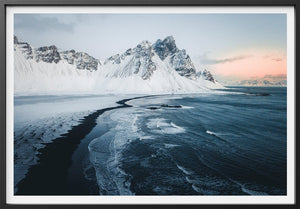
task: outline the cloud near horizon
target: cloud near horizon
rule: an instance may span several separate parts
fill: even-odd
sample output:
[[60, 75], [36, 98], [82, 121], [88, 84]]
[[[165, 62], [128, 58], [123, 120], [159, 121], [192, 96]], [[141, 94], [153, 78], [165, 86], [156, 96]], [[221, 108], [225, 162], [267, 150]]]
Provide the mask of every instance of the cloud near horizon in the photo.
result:
[[237, 75], [241, 77], [248, 78], [254, 76], [262, 77], [266, 75], [270, 75], [287, 74], [287, 66], [286, 55], [283, 53], [279, 54], [274, 51], [266, 54], [264, 51], [257, 50], [255, 51], [248, 51], [248, 54], [255, 54], [255, 56], [241, 56], [237, 55], [237, 56], [232, 55], [233, 58], [231, 62], [224, 58], [224, 62], [219, 62], [214, 65], [214, 73], [224, 75]]
[[282, 58], [273, 58], [272, 60], [276, 61], [277, 62], [283, 61], [282, 60]]
[[283, 59], [284, 58], [273, 55], [267, 55], [263, 57], [266, 59], [270, 59], [274, 61], [279, 62], [283, 61]]
[[204, 64], [212, 65], [217, 64], [228, 63], [228, 62], [230, 63], [241, 60], [246, 59], [254, 56], [252, 55], [242, 55], [228, 58], [220, 59], [209, 59], [207, 58], [207, 54], [203, 56], [201, 57], [203, 58], [200, 58], [201, 63]]

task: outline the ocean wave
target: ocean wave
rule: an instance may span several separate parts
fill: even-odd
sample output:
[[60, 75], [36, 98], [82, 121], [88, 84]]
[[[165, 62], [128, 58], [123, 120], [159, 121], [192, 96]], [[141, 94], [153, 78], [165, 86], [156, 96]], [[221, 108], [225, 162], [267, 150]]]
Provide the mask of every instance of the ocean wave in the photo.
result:
[[187, 175], [185, 178], [188, 183], [193, 184], [194, 182], [195, 181], [191, 180]]
[[217, 133], [207, 130], [206, 132], [207, 134], [215, 136], [215, 137], [224, 142], [231, 144], [231, 141], [226, 139], [226, 138], [223, 137], [226, 136], [235, 136], [234, 134], [226, 133]]
[[151, 136], [140, 136], [139, 139], [141, 141], [147, 139], [153, 139], [155, 137]]
[[97, 182], [99, 186], [99, 194], [110, 195], [133, 195], [130, 189], [131, 181], [131, 177], [125, 171], [121, 169], [122, 152], [124, 149], [124, 147], [134, 139], [138, 139], [143, 137], [139, 133], [140, 131], [138, 125], [138, 117], [139, 115], [134, 112], [131, 112], [129, 109], [120, 111], [119, 110], [111, 111], [110, 114], [102, 115], [97, 122], [99, 126], [95, 127], [100, 129], [100, 124], [109, 123], [108, 130], [104, 134], [99, 137], [92, 140], [88, 146], [90, 154], [90, 160], [94, 167], [96, 172]]
[[172, 148], [180, 146], [181, 145], [173, 144], [166, 144], [165, 142], [164, 146], [165, 144], [165, 148]]
[[206, 130], [206, 133], [212, 135], [219, 137], [222, 136], [238, 136], [238, 135], [231, 133], [218, 133], [208, 130]]
[[230, 180], [240, 186], [241, 190], [245, 193], [250, 194], [248, 195], [258, 196], [262, 196], [269, 195], [268, 193], [260, 191], [258, 191], [251, 189], [246, 188], [245, 185], [235, 180], [229, 178]]
[[150, 132], [158, 133], [161, 134], [161, 133], [166, 134], [173, 134], [184, 133], [185, 131], [185, 129], [184, 128], [177, 125], [172, 122], [167, 122], [167, 120], [163, 118], [154, 118], [150, 119], [148, 123], [147, 122], [147, 126], [150, 130]]
[[180, 165], [176, 164], [177, 168], [183, 172], [184, 174], [189, 175], [193, 174], [193, 172], [189, 170], [188, 169], [183, 167], [184, 166], [178, 166]]
[[211, 131], [207, 130], [206, 133], [211, 135], [215, 135], [216, 137], [217, 134]]
[[199, 187], [198, 187], [194, 184], [192, 184], [192, 186], [193, 190], [201, 194], [210, 195], [217, 195], [220, 193], [218, 192], [213, 190], [203, 189]]
[[243, 186], [241, 186], [242, 191], [250, 195], [262, 196], [269, 195], [268, 193], [257, 191], [248, 189]]
[[183, 109], [194, 109], [194, 107], [181, 105]]
[[136, 125], [138, 118], [139, 115], [136, 114], [134, 117], [134, 119], [133, 119], [131, 127], [133, 132], [137, 132], [138, 130], [138, 126]]
[[202, 193], [202, 190], [198, 187], [193, 184], [192, 187], [194, 190], [195, 191], [199, 193]]

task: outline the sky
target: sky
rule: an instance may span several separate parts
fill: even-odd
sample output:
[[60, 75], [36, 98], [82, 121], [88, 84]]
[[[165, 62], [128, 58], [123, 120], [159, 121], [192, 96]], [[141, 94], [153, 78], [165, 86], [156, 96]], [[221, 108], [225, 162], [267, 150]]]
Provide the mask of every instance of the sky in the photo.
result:
[[34, 47], [49, 45], [55, 45], [59, 48], [65, 50], [72, 49], [85, 52], [102, 61], [113, 55], [134, 47], [143, 40], [147, 40], [153, 43], [158, 39], [162, 39], [172, 34], [179, 49], [186, 49], [197, 69], [205, 69], [209, 70], [220, 79], [231, 79], [235, 78], [246, 79], [253, 77], [261, 77], [268, 75], [286, 74], [287, 66], [286, 60], [287, 40], [287, 19], [286, 14], [14, 14], [14, 34], [20, 39], [29, 43]]

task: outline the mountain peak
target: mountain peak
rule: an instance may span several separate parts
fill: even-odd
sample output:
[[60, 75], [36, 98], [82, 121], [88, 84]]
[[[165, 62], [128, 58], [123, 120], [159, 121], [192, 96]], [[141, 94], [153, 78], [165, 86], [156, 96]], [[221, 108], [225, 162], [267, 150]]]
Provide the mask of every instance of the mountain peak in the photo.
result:
[[55, 62], [53, 63], [58, 63], [61, 59], [60, 55], [56, 46], [54, 45], [50, 45], [52, 46], [46, 46], [40, 47], [35, 50], [36, 54], [36, 60], [37, 62], [41, 61], [49, 63]]
[[172, 43], [174, 42], [175, 44], [175, 40], [173, 36], [171, 35], [169, 36], [168, 36], [162, 41]]
[[100, 61], [97, 59], [91, 56], [85, 52], [76, 52], [74, 49], [70, 50], [62, 51], [60, 50], [54, 45], [38, 47], [39, 48], [33, 48], [26, 42], [24, 42], [17, 38], [17, 36], [14, 36], [14, 46], [15, 50], [21, 51], [23, 55], [24, 55], [26, 59], [31, 59], [35, 58], [35, 61], [38, 62], [54, 63], [56, 64], [64, 60], [69, 64], [76, 65], [76, 68], [80, 70], [84, 70], [95, 71], [98, 69], [98, 65], [101, 65]]
[[[166, 63], [171, 67], [181, 76], [194, 80], [198, 79], [197, 78], [196, 70], [192, 61], [189, 55], [187, 54], [185, 49], [178, 49], [176, 45], [175, 40], [173, 36], [168, 36], [162, 40], [158, 39], [153, 45], [148, 41], [143, 41], [134, 48], [133, 49], [129, 49], [124, 53], [120, 55], [119, 54], [112, 56], [106, 60], [104, 64], [108, 64], [109, 63], [118, 65], [126, 59], [129, 56], [134, 59], [130, 59], [132, 63], [126, 65], [131, 66], [131, 69], [127, 68], [126, 75], [127, 76], [134, 74], [142, 74], [142, 79], [150, 79], [154, 71], [158, 69], [153, 58], [156, 54], [160, 59], [160, 60]], [[206, 76], [210, 77], [210, 74], [205, 72], [205, 78]]]
[[178, 51], [178, 49], [175, 43], [175, 40], [173, 36], [167, 36], [163, 41], [160, 39], [157, 40], [153, 45], [153, 47], [155, 51], [162, 60], [164, 60], [168, 55], [173, 54]]
[[60, 53], [61, 57], [65, 60], [70, 64], [75, 64], [77, 69], [82, 70], [86, 69], [84, 70], [94, 71], [98, 70], [98, 65], [100, 66], [101, 64], [99, 60], [89, 55], [88, 53], [84, 52], [77, 52], [74, 50], [70, 50], [68, 51], [64, 51]]
[[28, 59], [33, 59], [33, 50], [31, 46], [26, 42], [24, 42], [19, 39], [15, 36], [14, 37], [14, 50], [18, 49], [23, 53], [27, 60]]
[[137, 45], [137, 47], [141, 46], [142, 47], [148, 48], [151, 47], [151, 42], [150, 42], [146, 40], [143, 41]]
[[[62, 51], [53, 45], [36, 48], [32, 48], [28, 43], [22, 41], [14, 36], [15, 62], [16, 89], [20, 92], [27, 91], [49, 91], [65, 91], [84, 90], [88, 89], [98, 92], [149, 93], [197, 92], [211, 88], [219, 88], [220, 86], [214, 79], [210, 72], [206, 70], [196, 72], [196, 70], [190, 57], [184, 49], [178, 49], [173, 36], [169, 36], [161, 40], [157, 40], [153, 45], [148, 41], [142, 41], [136, 47], [128, 49], [123, 53], [112, 56], [106, 60], [102, 66], [98, 60], [84, 52], [77, 52], [73, 50]], [[40, 82], [33, 82], [31, 81], [39, 77]], [[24, 72], [27, 77], [31, 79], [24, 79]]]

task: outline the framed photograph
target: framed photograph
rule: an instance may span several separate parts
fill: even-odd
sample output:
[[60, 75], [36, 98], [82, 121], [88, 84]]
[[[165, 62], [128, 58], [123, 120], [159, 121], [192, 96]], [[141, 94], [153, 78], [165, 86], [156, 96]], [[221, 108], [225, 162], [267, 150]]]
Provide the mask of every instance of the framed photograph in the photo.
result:
[[214, 205], [221, 208], [225, 205], [238, 205], [296, 207], [296, 201], [296, 38], [296, 1], [276, 1], [273, 6], [269, 1], [240, 3], [221, 1], [209, 3], [205, 1], [181, 2], [143, 2], [110, 3], [106, 1], [64, 1], [59, 2], [25, 1], [16, 1], [1, 3], [1, 47], [2, 110], [1, 145], [1, 206], [13, 208], [22, 205], [45, 205], [56, 207], [60, 205], [117, 205], [135, 204], [144, 205]]

